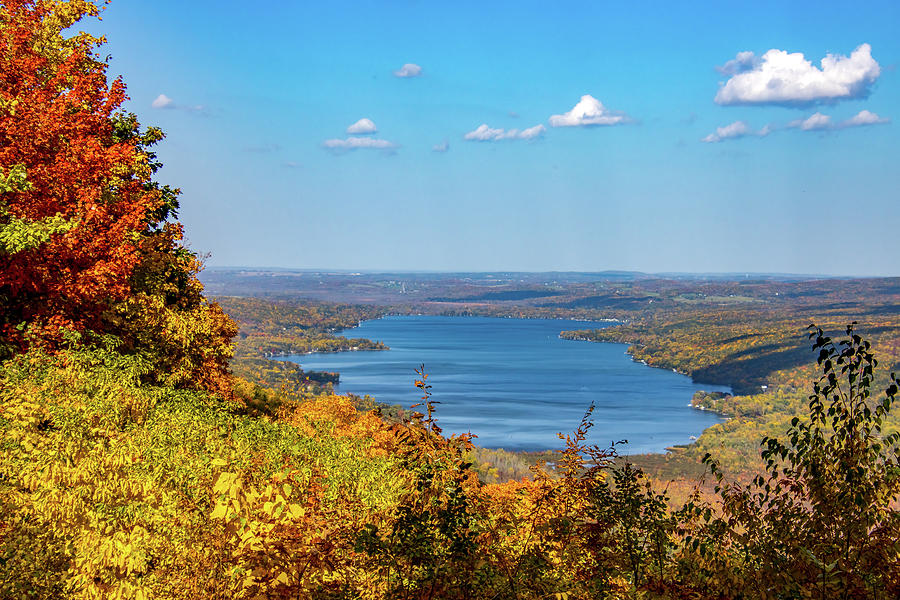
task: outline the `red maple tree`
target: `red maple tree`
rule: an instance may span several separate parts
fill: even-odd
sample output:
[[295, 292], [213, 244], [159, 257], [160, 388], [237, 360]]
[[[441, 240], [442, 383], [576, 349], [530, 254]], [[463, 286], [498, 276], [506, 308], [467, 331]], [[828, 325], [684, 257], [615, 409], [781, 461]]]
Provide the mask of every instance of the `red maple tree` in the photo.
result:
[[0, 295], [3, 305], [3, 336], [21, 342], [20, 323], [30, 323], [33, 337], [53, 339], [61, 328], [99, 328], [102, 311], [129, 293], [129, 277], [139, 260], [138, 243], [149, 213], [160, 203], [159, 194], [147, 186], [148, 174], [134, 140], [116, 138], [113, 117], [126, 98], [124, 83], [118, 78], [107, 85], [106, 66], [94, 52], [97, 41], [89, 36], [77, 36], [56, 44], [45, 33], [52, 6], [46, 3], [23, 0], [3, 0], [0, 33], [0, 168], [7, 178], [15, 168], [24, 168], [27, 183], [0, 196], [5, 228], [39, 233], [0, 248]]

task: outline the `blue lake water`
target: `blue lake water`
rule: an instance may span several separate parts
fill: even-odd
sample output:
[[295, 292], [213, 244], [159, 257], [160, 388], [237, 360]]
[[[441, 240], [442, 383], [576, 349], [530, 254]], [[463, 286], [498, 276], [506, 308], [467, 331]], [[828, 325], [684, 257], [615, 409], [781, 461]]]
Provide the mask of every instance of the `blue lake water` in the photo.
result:
[[414, 386], [415, 368], [424, 363], [437, 407], [437, 419], [445, 434], [471, 432], [477, 435], [476, 445], [515, 450], [537, 450], [562, 447], [557, 432], [572, 433], [593, 401], [595, 407], [589, 441], [602, 446], [625, 438], [630, 443], [619, 447], [620, 453], [660, 452], [670, 445], [687, 443], [707, 427], [723, 420], [715, 415], [688, 407], [695, 390], [730, 391], [725, 386], [695, 385], [689, 377], [631, 361], [625, 345], [564, 340], [557, 337], [561, 330], [609, 327], [607, 322], [470, 317], [396, 316], [366, 322], [341, 334], [350, 337], [362, 337], [385, 342], [391, 350], [300, 355], [285, 358], [300, 363], [304, 369], [341, 372], [338, 392], [373, 396], [379, 401], [407, 407], [419, 401], [421, 394]]

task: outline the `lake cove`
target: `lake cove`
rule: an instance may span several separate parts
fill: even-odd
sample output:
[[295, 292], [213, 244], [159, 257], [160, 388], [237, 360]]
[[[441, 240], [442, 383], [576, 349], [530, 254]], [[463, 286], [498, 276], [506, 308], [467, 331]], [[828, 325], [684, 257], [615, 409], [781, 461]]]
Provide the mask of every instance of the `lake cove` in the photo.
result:
[[446, 435], [470, 431], [477, 435], [477, 446], [515, 450], [539, 450], [562, 447], [557, 432], [572, 433], [593, 401], [596, 406], [588, 441], [604, 446], [615, 440], [627, 439], [629, 443], [619, 447], [620, 453], [662, 452], [668, 445], [685, 444], [707, 427], [723, 420], [714, 414], [688, 407], [695, 390], [729, 391], [727, 387], [694, 384], [688, 376], [634, 362], [626, 353], [626, 345], [563, 340], [557, 336], [561, 330], [609, 327], [609, 322], [474, 317], [396, 316], [361, 323], [359, 327], [342, 332], [349, 337], [362, 337], [387, 343], [391, 350], [300, 355], [284, 358], [300, 363], [304, 369], [341, 372], [337, 392], [374, 396], [378, 401], [407, 407], [419, 401], [421, 394], [414, 386], [415, 368], [424, 363], [437, 405], [437, 420]]

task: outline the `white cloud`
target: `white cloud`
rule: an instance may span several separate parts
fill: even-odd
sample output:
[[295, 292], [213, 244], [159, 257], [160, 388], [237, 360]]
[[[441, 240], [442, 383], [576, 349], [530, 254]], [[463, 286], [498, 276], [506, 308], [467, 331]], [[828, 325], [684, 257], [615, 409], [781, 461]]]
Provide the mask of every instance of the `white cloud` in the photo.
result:
[[151, 107], [155, 109], [175, 109], [188, 112], [206, 114], [206, 107], [202, 105], [186, 106], [175, 103], [173, 99], [164, 94], [160, 94], [151, 102]]
[[[533, 139], [541, 136], [545, 132], [545, 128], [543, 124], [539, 124], [532, 127], [524, 129], [518, 133], [517, 138], [522, 139]], [[516, 130], [511, 130], [510, 133], [514, 131]]]
[[449, 150], [449, 141], [445, 140], [439, 144], [435, 144], [432, 148], [433, 152], [444, 153]]
[[153, 101], [151, 104], [152, 108], [156, 109], [175, 108], [175, 105], [173, 100], [164, 94], [159, 94]]
[[501, 128], [491, 128], [486, 124], [482, 124], [476, 129], [465, 134], [463, 139], [471, 141], [496, 141], [518, 139], [524, 139], [528, 140], [538, 138], [545, 132], [546, 128], [541, 124], [522, 130], [516, 129], [505, 130]]
[[723, 127], [718, 127], [715, 132], [704, 137], [701, 141], [707, 143], [715, 143], [730, 139], [736, 139], [749, 136], [765, 137], [771, 133], [772, 127], [768, 124], [758, 131], [753, 131], [745, 121], [736, 121]]
[[393, 150], [399, 146], [392, 142], [386, 140], [368, 137], [349, 137], [344, 139], [328, 139], [323, 142], [322, 146], [327, 149], [337, 151], [350, 151], [358, 149], [366, 149]]
[[501, 136], [505, 133], [503, 129], [492, 129], [486, 124], [482, 124], [474, 130], [469, 132], [464, 135], [464, 139], [478, 141], [491, 141], [497, 139], [501, 139]]
[[817, 131], [832, 131], [847, 128], [889, 123], [890, 119], [884, 118], [868, 110], [862, 110], [854, 116], [839, 123], [835, 123], [830, 115], [816, 112], [808, 117], [791, 121], [785, 126], [775, 126], [768, 124], [757, 131], [753, 131], [745, 121], [736, 121], [726, 126], [717, 128], [715, 132], [708, 135], [701, 140], [702, 142], [711, 143], [751, 136], [764, 137], [775, 131], [786, 129], [795, 129], [812, 132]]
[[875, 113], [867, 110], [863, 110], [852, 117], [836, 124], [832, 121], [830, 116], [818, 112], [805, 119], [800, 119], [793, 121], [788, 124], [788, 128], [796, 128], [805, 131], [810, 131], [831, 130], [872, 125], [890, 123], [889, 119], [881, 117]]
[[611, 111], [598, 100], [590, 95], [583, 95], [578, 103], [567, 113], [560, 115], [552, 115], [549, 119], [550, 125], [554, 127], [573, 126], [597, 126], [622, 124], [631, 121], [624, 113]]
[[409, 78], [421, 76], [423, 70], [421, 66], [413, 63], [406, 63], [399, 69], [393, 71], [393, 76], [400, 78]]
[[830, 129], [833, 127], [830, 116], [817, 112], [805, 119], [800, 119], [793, 121], [788, 124], [788, 128], [798, 128], [804, 131], [809, 131]]
[[881, 117], [875, 113], [866, 110], [862, 110], [856, 115], [840, 124], [843, 127], [852, 127], [879, 124], [885, 124], [890, 122], [890, 119]]
[[371, 134], [377, 132], [377, 128], [374, 122], [367, 118], [362, 118], [348, 127], [345, 133], [352, 134]]
[[754, 69], [759, 65], [759, 61], [752, 51], [743, 51], [738, 53], [734, 59], [727, 61], [724, 65], [714, 67], [721, 73], [729, 76], [748, 71]]
[[701, 141], [708, 143], [713, 143], [728, 139], [743, 137], [747, 135], [751, 130], [745, 121], [736, 121], [726, 126], [717, 128], [715, 133], [710, 134], [702, 139]]
[[872, 85], [880, 75], [880, 66], [871, 56], [870, 44], [862, 44], [847, 57], [828, 53], [821, 61], [821, 68], [816, 67], [800, 53], [791, 53], [776, 49], [769, 50], [757, 61], [751, 53], [741, 52], [733, 61], [729, 61], [722, 69], [751, 64], [756, 61], [750, 70], [735, 73], [719, 90], [715, 97], [716, 102], [723, 105], [744, 104], [762, 104], [807, 105], [816, 103], [866, 97]]

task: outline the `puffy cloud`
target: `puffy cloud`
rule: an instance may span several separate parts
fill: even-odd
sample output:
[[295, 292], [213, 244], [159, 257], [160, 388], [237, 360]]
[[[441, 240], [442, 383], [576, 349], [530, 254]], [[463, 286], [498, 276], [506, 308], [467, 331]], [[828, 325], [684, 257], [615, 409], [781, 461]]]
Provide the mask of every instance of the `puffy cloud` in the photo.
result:
[[173, 100], [164, 94], [159, 94], [153, 101], [151, 104], [151, 108], [157, 109], [176, 108]]
[[798, 128], [805, 131], [809, 131], [829, 129], [833, 127], [830, 116], [817, 112], [805, 119], [800, 119], [793, 121], [788, 124], [788, 128]]
[[413, 63], [406, 63], [399, 69], [393, 71], [393, 76], [400, 78], [412, 78], [421, 76], [423, 70], [421, 66]]
[[486, 124], [482, 124], [474, 130], [469, 132], [464, 135], [464, 139], [468, 140], [483, 141], [492, 141], [496, 139], [501, 139], [501, 137], [506, 132], [502, 129], [492, 129]]
[[788, 124], [788, 128], [796, 128], [805, 131], [809, 131], [830, 130], [889, 123], [889, 119], [881, 117], [875, 113], [867, 110], [863, 110], [852, 117], [836, 124], [832, 122], [831, 117], [818, 112], [805, 119], [800, 119], [793, 121]]
[[399, 146], [392, 142], [386, 140], [369, 137], [349, 137], [344, 139], [329, 139], [322, 142], [323, 148], [335, 151], [350, 151], [358, 149], [366, 149], [393, 150]]
[[598, 100], [590, 95], [583, 95], [578, 103], [568, 112], [561, 115], [552, 115], [549, 119], [550, 125], [554, 127], [575, 126], [598, 126], [624, 124], [631, 120], [623, 113], [611, 111]]
[[730, 79], [721, 86], [715, 97], [716, 102], [723, 105], [756, 104], [807, 105], [824, 102], [866, 97], [872, 85], [880, 75], [880, 66], [871, 56], [870, 44], [862, 44], [852, 52], [849, 57], [829, 54], [821, 60], [821, 68], [816, 67], [800, 53], [791, 53], [776, 49], [768, 50], [758, 61], [752, 53], [742, 52], [734, 59], [721, 68], [736, 69], [752, 65], [748, 70], [736, 71]]
[[715, 143], [730, 139], [735, 139], [750, 136], [766, 137], [772, 130], [771, 125], [767, 125], [758, 131], [753, 131], [745, 121], [736, 121], [723, 127], [718, 127], [715, 132], [704, 137], [701, 141], [707, 143]]
[[840, 125], [843, 127], [853, 127], [889, 123], [890, 119], [881, 117], [875, 113], [866, 110], [862, 110], [856, 115], [845, 121]]
[[720, 73], [731, 76], [740, 73], [752, 70], [758, 66], [760, 62], [752, 51], [743, 51], [738, 53], [734, 59], [727, 61], [724, 65], [715, 67]]
[[433, 152], [444, 153], [449, 150], [449, 141], [445, 140], [439, 144], [435, 144], [432, 148]]
[[352, 134], [371, 134], [377, 132], [377, 128], [374, 122], [367, 118], [362, 118], [348, 127], [345, 133]]
[[522, 130], [516, 129], [505, 130], [501, 128], [491, 128], [486, 124], [482, 124], [476, 129], [465, 134], [463, 139], [471, 141], [496, 141], [518, 139], [534, 139], [541, 136], [546, 131], [545, 127], [541, 124]]

